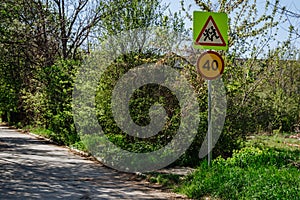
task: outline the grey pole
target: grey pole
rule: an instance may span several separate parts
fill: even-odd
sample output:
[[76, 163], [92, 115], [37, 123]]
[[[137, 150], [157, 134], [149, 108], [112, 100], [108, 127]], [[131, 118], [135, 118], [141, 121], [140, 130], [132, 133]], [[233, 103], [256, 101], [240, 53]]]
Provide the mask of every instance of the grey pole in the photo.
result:
[[211, 84], [211, 80], [208, 80], [208, 166], [211, 166], [212, 154], [212, 127], [211, 110], [211, 99], [212, 101], [211, 92], [212, 88]]

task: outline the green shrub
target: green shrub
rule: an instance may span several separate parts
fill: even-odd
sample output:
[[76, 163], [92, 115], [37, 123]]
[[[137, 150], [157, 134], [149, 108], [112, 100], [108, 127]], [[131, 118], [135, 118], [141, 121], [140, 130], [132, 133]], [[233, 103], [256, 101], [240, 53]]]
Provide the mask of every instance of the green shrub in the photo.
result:
[[75, 130], [72, 111], [72, 99], [73, 85], [77, 69], [80, 64], [78, 61], [68, 60], [59, 60], [54, 65], [44, 68], [41, 76], [41, 80], [43, 81], [45, 88], [44, 87], [45, 93], [44, 97], [46, 102], [45, 107], [47, 108], [44, 114], [46, 119], [44, 125], [48, 129], [55, 133], [55, 141], [61, 144], [70, 145], [75, 143], [80, 140]]
[[297, 199], [299, 196], [300, 183], [299, 182], [299, 170], [291, 165], [292, 160], [299, 160], [299, 151], [286, 152], [273, 149], [262, 150], [258, 148], [251, 147], [247, 147], [234, 152], [232, 157], [227, 159], [226, 160], [220, 157], [213, 161], [212, 167], [208, 167], [206, 162], [203, 162], [196, 172], [188, 176], [182, 186], [176, 190], [189, 196], [189, 197], [199, 199], [205, 196], [210, 196], [223, 199]]
[[[162, 104], [166, 111], [168, 118], [165, 128], [155, 136], [146, 139], [142, 139], [130, 136], [123, 132], [117, 125], [113, 117], [111, 105], [111, 100], [112, 92], [118, 80], [127, 72], [131, 69], [143, 64], [152, 63], [161, 63], [173, 66], [176, 60], [180, 59], [176, 55], [170, 56], [169, 55], [159, 56], [153, 53], [136, 53], [132, 52], [131, 54], [120, 56], [114, 63], [110, 65], [102, 75], [99, 84], [96, 95], [96, 111], [99, 122], [105, 133], [112, 142], [124, 149], [134, 152], [147, 152], [159, 149], [167, 144], [172, 138], [180, 125], [180, 110], [177, 99], [174, 97], [173, 93], [166, 88], [155, 84], [149, 84], [140, 88], [134, 94], [130, 100], [129, 108], [131, 117], [135, 123], [141, 126], [147, 125], [150, 121], [149, 114], [149, 108], [156, 103]], [[198, 132], [192, 144], [185, 154], [181, 156], [179, 160], [173, 165], [182, 165], [195, 166], [199, 164], [199, 159], [198, 154], [207, 132], [207, 86], [204, 80], [199, 77], [194, 66], [186, 64], [184, 64], [184, 70], [177, 70], [185, 76], [196, 93], [198, 98], [200, 123], [198, 128]], [[231, 123], [223, 132], [214, 150], [214, 155], [230, 156], [233, 149], [239, 148], [240, 142], [240, 138], [239, 129], [235, 129]]]

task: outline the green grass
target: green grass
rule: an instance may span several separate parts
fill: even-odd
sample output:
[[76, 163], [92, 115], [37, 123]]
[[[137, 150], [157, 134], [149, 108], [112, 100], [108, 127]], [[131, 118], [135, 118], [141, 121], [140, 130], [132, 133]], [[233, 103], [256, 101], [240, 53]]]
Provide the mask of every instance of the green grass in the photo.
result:
[[300, 140], [288, 138], [289, 135], [290, 137], [290, 134], [275, 134], [273, 135], [259, 135], [251, 136], [251, 139], [248, 140], [246, 144], [248, 146], [268, 147], [271, 147], [281, 149], [293, 150], [296, 148], [286, 144], [295, 144], [300, 145]]
[[28, 126], [22, 129], [27, 130], [37, 135], [39, 135], [49, 139], [53, 139], [55, 137], [55, 133], [47, 129], [39, 127], [28, 127]]
[[[56, 133], [52, 131], [41, 127], [37, 127], [27, 126], [28, 127], [24, 127], [23, 129], [31, 132], [37, 135], [39, 135], [43, 137], [47, 138], [54, 141], [58, 141], [58, 137]], [[88, 152], [87, 148], [85, 146], [82, 141], [79, 141], [69, 146], [71, 147], [81, 151]]]
[[194, 173], [186, 177], [182, 184], [175, 191], [185, 194], [191, 198], [198, 199], [204, 199], [204, 197], [209, 197], [217, 199], [300, 199], [300, 172], [299, 168], [300, 160], [300, 148], [287, 146], [284, 142], [298, 143], [297, 142], [280, 135], [275, 136], [258, 136], [248, 142], [243, 149], [234, 152], [232, 157], [227, 159], [218, 158], [213, 161], [212, 167], [208, 168], [206, 162], [203, 162]]
[[150, 172], [145, 175], [144, 179], [150, 182], [151, 183], [156, 183], [162, 185], [164, 188], [173, 189], [181, 182], [183, 176], [182, 175], [170, 174], [165, 174], [154, 172]]

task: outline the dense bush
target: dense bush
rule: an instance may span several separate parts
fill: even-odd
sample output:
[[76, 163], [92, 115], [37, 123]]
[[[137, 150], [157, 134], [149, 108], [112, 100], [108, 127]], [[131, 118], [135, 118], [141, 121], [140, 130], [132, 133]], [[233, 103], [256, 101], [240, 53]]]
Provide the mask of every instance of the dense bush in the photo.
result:
[[104, 73], [101, 78], [96, 96], [97, 115], [100, 123], [105, 133], [110, 139], [113, 142], [124, 149], [135, 152], [143, 152], [152, 151], [161, 147], [168, 143], [178, 124], [176, 117], [178, 114], [178, 104], [172, 93], [167, 89], [155, 84], [151, 84], [144, 86], [134, 93], [129, 105], [130, 111], [130, 115], [133, 121], [140, 126], [144, 126], [150, 123], [149, 113], [149, 108], [156, 103], [161, 103], [165, 108], [167, 110], [170, 126], [164, 129], [158, 135], [145, 139], [134, 137], [126, 134], [117, 126], [112, 113], [111, 102], [112, 92], [117, 82], [121, 77], [123, 75], [131, 69], [146, 63], [155, 63], [159, 57], [152, 53], [147, 53], [143, 54], [137, 53], [131, 53], [133, 54], [121, 56]]
[[[176, 132], [180, 124], [180, 109], [177, 101], [172, 92], [166, 88], [153, 84], [144, 86], [134, 93], [131, 99], [129, 107], [131, 116], [134, 122], [141, 126], [149, 124], [149, 108], [156, 103], [162, 104], [167, 112], [168, 120], [164, 129], [157, 135], [146, 139], [142, 139], [127, 135], [117, 125], [114, 120], [111, 108], [111, 100], [112, 92], [118, 80], [129, 70], [140, 65], [147, 63], [163, 63], [173, 67], [175, 62], [183, 58], [173, 55], [158, 56], [152, 53], [131, 53], [133, 54], [121, 56], [106, 71], [102, 76], [100, 81], [96, 99], [97, 115], [100, 123], [105, 133], [110, 139], [113, 142], [124, 149], [135, 152], [146, 152], [155, 150], [165, 146]], [[191, 146], [186, 152], [174, 165], [185, 165], [194, 166], [199, 163], [198, 154], [207, 131], [207, 86], [204, 80], [198, 76], [195, 67], [184, 63], [184, 69], [178, 71], [186, 77], [197, 94], [198, 102], [200, 108], [198, 117], [200, 117], [200, 123], [198, 128], [198, 132]], [[214, 151], [216, 155], [229, 156], [232, 150], [239, 147], [240, 140], [239, 138], [241, 134], [236, 131], [232, 133], [232, 129], [226, 129], [220, 138]]]
[[[247, 134], [256, 133], [262, 131], [271, 131], [277, 128], [284, 130], [291, 130], [292, 124], [298, 120], [297, 111], [297, 99], [295, 95], [290, 96], [286, 93], [282, 93], [286, 99], [291, 100], [281, 104], [275, 105], [271, 102], [280, 100], [276, 96], [268, 92], [272, 84], [268, 82], [264, 82], [260, 84], [260, 79], [271, 78], [272, 73], [277, 72], [279, 63], [273, 63], [274, 72], [271, 73], [267, 68], [264, 75], [259, 75], [264, 64], [264, 60], [245, 60], [240, 63], [236, 61], [231, 61], [227, 59], [228, 68], [223, 77], [225, 82], [228, 103], [227, 108], [227, 113], [225, 125], [222, 133], [213, 152], [214, 157], [221, 155], [224, 157], [229, 157], [234, 149], [239, 149]], [[144, 54], [138, 53], [133, 53], [129, 55], [125, 55], [117, 59], [115, 63], [111, 65], [101, 78], [96, 98], [97, 110], [99, 121], [108, 137], [118, 145], [125, 149], [136, 152], [144, 152], [154, 150], [160, 148], [169, 142], [179, 126], [180, 119], [178, 106], [171, 93], [164, 88], [156, 85], [146, 86], [135, 92], [131, 100], [130, 107], [131, 116], [137, 125], [147, 125], [149, 122], [149, 107], [158, 102], [163, 104], [168, 114], [171, 125], [157, 136], [146, 139], [141, 139], [126, 135], [117, 125], [114, 120], [111, 109], [111, 99], [112, 91], [119, 79], [129, 70], [137, 66], [147, 63], [163, 62], [168, 65], [173, 66], [176, 60], [183, 59], [173, 55], [157, 56], [157, 54], [149, 52]], [[184, 69], [180, 71], [188, 79], [198, 96], [200, 124], [199, 123], [198, 133], [191, 146], [187, 151], [175, 164], [193, 166], [199, 163], [198, 153], [207, 132], [207, 86], [204, 80], [198, 76], [195, 67], [184, 63]], [[291, 67], [298, 73], [297, 69], [298, 63], [293, 63], [287, 67]], [[254, 71], [249, 76], [248, 66], [250, 62]], [[254, 73], [257, 73], [259, 80], [256, 80]], [[241, 78], [244, 76], [248, 77], [245, 79]], [[236, 73], [232, 73], [231, 68]], [[280, 89], [276, 91], [284, 91]], [[285, 109], [281, 108], [289, 107]]]
[[52, 66], [44, 69], [44, 75], [45, 85], [47, 103], [46, 119], [47, 119], [46, 127], [57, 134], [57, 140], [61, 143], [69, 145], [79, 141], [79, 138], [76, 132], [73, 120], [72, 107], [72, 99], [73, 85], [76, 75], [76, 71], [80, 63], [79, 61], [67, 60], [65, 61], [59, 61]]
[[73, 119], [71, 103], [72, 103], [72, 98], [73, 84], [77, 68], [80, 63], [72, 60], [59, 60], [54, 65], [41, 68], [33, 83], [29, 89], [24, 88], [22, 91], [23, 106], [26, 113], [27, 123], [23, 124], [23, 126], [28, 125], [42, 127], [51, 131], [51, 139], [61, 144], [71, 145], [80, 140], [75, 130]]

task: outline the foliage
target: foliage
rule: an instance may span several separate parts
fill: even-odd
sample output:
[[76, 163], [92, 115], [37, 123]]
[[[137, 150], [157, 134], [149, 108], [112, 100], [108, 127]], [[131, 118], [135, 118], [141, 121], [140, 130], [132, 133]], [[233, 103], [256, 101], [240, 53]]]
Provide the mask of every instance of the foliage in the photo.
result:
[[154, 173], [151, 173], [144, 175], [146, 180], [152, 183], [156, 183], [161, 185], [166, 188], [174, 188], [174, 186], [180, 183], [183, 177], [181, 175], [171, 174], [165, 174], [153, 172]]
[[[0, 56], [0, 71], [1, 93], [0, 97], [1, 101], [1, 108], [4, 120], [13, 123], [29, 124], [32, 120], [37, 120], [37, 125], [41, 125], [42, 116], [46, 111], [47, 107], [39, 105], [47, 104], [47, 99], [43, 99], [38, 106], [33, 103], [47, 97], [45, 87], [46, 80], [41, 79], [45, 68], [50, 68], [61, 57], [67, 62], [67, 60], [73, 58], [77, 60], [81, 58], [79, 46], [80, 48], [89, 35], [91, 29], [100, 18], [101, 11], [96, 7], [87, 12], [86, 8], [91, 8], [89, 0], [72, 2], [67, 0], [57, 1], [51, 1], [31, 0], [27, 1], [5, 0], [1, 2], [0, 16], [1, 14], [0, 27], [0, 47], [1, 51]], [[84, 21], [82, 17], [83, 12], [92, 14], [86, 17], [92, 19]], [[75, 9], [73, 13], [69, 12], [69, 5], [73, 5]], [[34, 112], [35, 106], [40, 112]], [[50, 84], [52, 82], [47, 80]]]
[[289, 138], [291, 134], [292, 133], [286, 133], [282, 134], [278, 133], [277, 134], [267, 135], [265, 134], [248, 136], [252, 139], [249, 139], [245, 144], [245, 145], [250, 146], [252, 146], [260, 148], [272, 148], [281, 149], [294, 150], [296, 147], [292, 145], [299, 145], [299, 140], [293, 139], [294, 138]]
[[26, 111], [26, 115], [31, 125], [42, 127], [48, 129], [53, 134], [49, 135], [51, 139], [61, 144], [71, 145], [80, 140], [76, 133], [74, 125], [71, 105], [72, 99], [73, 84], [75, 77], [75, 75], [79, 62], [70, 60], [62, 60], [56, 62], [54, 65], [45, 67], [39, 71], [38, 76], [36, 76], [30, 90], [22, 89], [21, 97], [23, 100], [23, 106]]
[[[150, 51], [150, 53], [141, 54], [135, 53], [128, 55], [121, 56], [116, 62], [112, 64], [102, 76], [100, 82], [96, 95], [96, 110], [100, 125], [103, 127], [103, 131], [108, 135], [110, 140], [119, 146], [130, 151], [141, 152], [148, 151], [152, 151], [163, 146], [164, 142], [164, 136], [169, 134], [163, 133], [156, 137], [145, 140], [130, 136], [123, 132], [117, 125], [114, 120], [111, 107], [111, 102], [112, 92], [119, 78], [129, 70], [137, 66], [150, 62], [155, 62], [157, 56], [153, 55]], [[149, 124], [149, 120], [148, 111], [149, 107], [155, 103], [159, 102], [166, 106], [168, 102], [166, 99], [161, 99], [161, 93], [165, 92], [162, 89], [160, 93], [151, 96], [151, 94], [159, 88], [155, 87], [148, 86], [140, 89], [140, 91], [136, 92], [129, 105], [131, 114], [135, 122], [141, 125], [145, 125]]]
[[47, 119], [45, 124], [47, 128], [51, 130], [57, 134], [57, 141], [61, 143], [69, 145], [73, 144], [79, 140], [79, 138], [76, 133], [74, 124], [73, 120], [72, 109], [71, 105], [72, 101], [73, 84], [75, 77], [76, 72], [79, 65], [77, 61], [68, 60], [66, 61], [62, 60], [53, 65], [54, 66], [44, 68], [42, 79], [44, 82], [46, 96], [45, 98], [47, 101], [47, 109], [45, 117]]
[[[224, 12], [228, 14], [229, 18], [229, 46], [230, 48], [228, 54], [238, 57], [245, 56], [247, 52], [253, 56], [257, 57], [259, 53], [263, 53], [263, 50], [269, 47], [271, 41], [274, 40], [273, 36], [276, 35], [277, 31], [273, 31], [273, 28], [278, 29], [278, 25], [283, 19], [283, 15], [279, 12], [279, 0], [275, 0], [274, 4], [269, 0], [265, 1], [259, 6], [256, 0], [252, 1], [248, 0], [243, 1], [239, 0], [234, 0], [230, 1], [220, 0], [215, 1], [209, 0], [195, 0], [194, 4], [200, 9], [198, 10], [213, 12]], [[187, 17], [192, 20], [191, 12], [190, 9], [192, 5], [189, 1], [181, 0], [181, 6]]]
[[274, 149], [262, 149], [251, 147], [246, 147], [242, 149], [234, 152], [232, 157], [226, 160], [220, 157], [213, 161], [212, 167], [208, 168], [206, 162], [203, 162], [201, 166], [191, 175], [186, 179], [184, 184], [177, 191], [187, 194], [189, 197], [199, 199], [205, 196], [211, 196], [216, 198], [227, 199], [297, 199], [299, 196], [299, 170], [291, 165], [291, 161], [299, 160], [299, 150], [289, 151]]
[[108, 38], [108, 36], [112, 36], [116, 35], [121, 32], [137, 29], [145, 29], [150, 27], [154, 27], [161, 26], [167, 27], [178, 33], [183, 32], [184, 30], [184, 23], [177, 12], [168, 14], [167, 16], [166, 12], [168, 8], [161, 0], [135, 0], [129, 1], [123, 0], [119, 1], [110, 0], [101, 2], [101, 7], [108, 12], [113, 12], [113, 15], [107, 15], [102, 19], [102, 23], [98, 26], [101, 34], [99, 40], [102, 41]]
[[[101, 19], [108, 15], [112, 15], [112, 13], [104, 11], [103, 7], [99, 6], [102, 1], [96, 0], [48, 0], [45, 6], [55, 14], [56, 18], [56, 28], [59, 35], [57, 39], [59, 42], [59, 49], [60, 56], [64, 59], [77, 59], [81, 57], [79, 53], [83, 48], [89, 37], [93, 28], [101, 21]], [[89, 51], [88, 45], [86, 50]]]
[[[102, 1], [80, 0], [75, 1], [65, 0], [51, 0], [47, 1], [37, 0], [20, 1], [14, 0], [2, 0], [0, 10], [0, 112], [3, 120], [15, 124], [39, 126], [51, 130], [50, 137], [60, 143], [82, 145], [75, 131], [71, 107], [73, 84], [77, 70], [82, 61], [84, 51], [90, 46], [89, 39], [91, 35], [97, 36], [100, 43], [106, 40], [108, 36], [115, 35], [123, 31], [138, 28], [147, 28], [153, 26], [166, 26], [177, 33], [184, 33], [184, 25], [181, 12], [166, 14], [168, 7], [159, 0], [146, 0], [119, 1], [109, 0]], [[300, 63], [296, 56], [297, 52], [290, 39], [298, 36], [298, 31], [292, 27], [288, 40], [271, 50], [270, 45], [277, 33], [278, 24], [284, 21], [284, 14], [289, 13], [286, 9], [279, 7], [279, 1], [266, 1], [262, 9], [256, 1], [225, 0], [213, 1], [195, 1], [201, 10], [226, 12], [231, 16], [229, 22], [229, 41], [230, 51], [222, 53], [225, 59], [226, 67], [223, 76], [226, 88], [228, 105], [225, 127], [213, 153], [215, 157], [219, 155], [226, 157], [230, 156], [233, 150], [238, 148], [247, 135], [258, 132], [293, 131], [295, 126], [300, 123], [300, 87]], [[112, 116], [110, 102], [111, 92], [118, 79], [131, 68], [145, 63], [165, 62], [172, 67], [179, 58], [169, 59], [158, 49], [153, 50], [143, 46], [145, 40], [141, 40], [139, 51], [118, 58], [102, 77], [96, 99], [99, 120], [110, 140], [125, 149], [135, 152], [154, 151], [169, 142], [179, 125], [178, 106], [173, 94], [165, 88], [156, 85], [146, 86], [135, 92], [130, 104], [131, 109], [131, 116], [137, 124], [144, 125], [149, 123], [148, 111], [151, 105], [158, 102], [163, 104], [168, 114], [170, 125], [160, 134], [147, 140], [139, 139], [125, 135], [115, 123]], [[197, 74], [194, 65], [185, 64], [181, 73], [187, 77], [198, 96], [200, 122], [197, 135], [192, 145], [176, 164], [187, 165], [198, 165], [198, 153], [207, 129], [207, 84]], [[189, 14], [182, 0], [182, 10]], [[292, 13], [296, 18], [298, 13]]]
[[49, 139], [53, 141], [57, 140], [56, 139], [56, 134], [54, 132], [44, 128], [38, 127], [27, 126], [25, 127], [24, 128], [24, 129], [29, 131], [33, 133]]
[[[294, 48], [290, 42], [292, 38], [288, 38], [286, 42], [279, 43], [275, 49], [271, 49], [270, 44], [275, 41], [275, 37], [278, 31], [278, 24], [285, 20], [280, 8], [279, 7], [279, 1], [265, 1], [265, 7], [258, 7], [256, 1], [217, 1], [206, 1], [195, 1], [201, 10], [208, 11], [226, 12], [229, 16], [229, 52], [223, 52], [225, 60], [225, 69], [223, 77], [227, 93], [227, 113], [226, 120], [223, 132], [214, 151], [215, 156], [220, 155], [229, 156], [233, 149], [237, 149], [247, 134], [265, 132], [272, 132], [273, 130], [286, 131], [294, 131], [295, 124], [299, 123], [299, 86], [299, 62], [296, 61], [297, 49], [290, 51]], [[217, 149], [222, 145], [221, 152]], [[184, 1], [181, 2], [185, 10]], [[259, 12], [265, 13], [260, 16]]]

